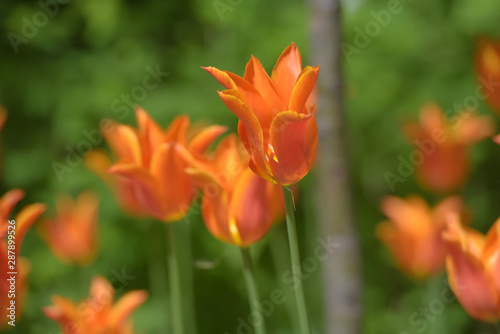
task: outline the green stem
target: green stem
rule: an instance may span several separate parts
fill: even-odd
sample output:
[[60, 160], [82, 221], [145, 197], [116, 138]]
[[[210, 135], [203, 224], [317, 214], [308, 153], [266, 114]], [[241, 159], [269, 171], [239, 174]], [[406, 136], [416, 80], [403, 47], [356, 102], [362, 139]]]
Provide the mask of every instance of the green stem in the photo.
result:
[[178, 264], [175, 244], [174, 227], [171, 223], [165, 223], [166, 237], [167, 259], [171, 304], [170, 304], [173, 332], [175, 334], [184, 334], [184, 326], [183, 322], [182, 309], [180, 275]]
[[[250, 252], [248, 248], [241, 248], [242, 258], [243, 256], [244, 271], [244, 275], [248, 292], [249, 299], [251, 312], [256, 314], [260, 314], [259, 308], [260, 300], [256, 282], [253, 271], [253, 266]], [[252, 324], [254, 326], [256, 334], [266, 334], [264, 318], [259, 326]]]
[[[444, 274], [439, 274], [435, 277], [429, 279], [426, 284], [427, 286], [427, 293], [424, 299], [424, 305], [429, 305], [429, 302], [440, 296], [441, 291], [444, 285]], [[431, 334], [440, 334], [446, 332], [445, 328], [449, 320], [445, 311], [442, 314], [429, 324], [428, 333]]]
[[[148, 269], [149, 283], [150, 300], [154, 305], [158, 305], [162, 309], [166, 309], [169, 314], [171, 312], [169, 303], [170, 299], [168, 292], [168, 287], [164, 284], [168, 280], [167, 275], [167, 271], [165, 267], [166, 259], [164, 256], [157, 256], [163, 252], [165, 240], [163, 234], [163, 226], [154, 221], [151, 225], [150, 232], [152, 239], [150, 244]], [[165, 317], [158, 321], [157, 329], [159, 332], [159, 328], [169, 328], [171, 319], [169, 317]]]
[[193, 265], [193, 260], [191, 240], [191, 224], [185, 223], [174, 225], [177, 244], [176, 242], [178, 257], [178, 261], [183, 264], [180, 268], [180, 276], [182, 280], [181, 292], [183, 305], [184, 327], [185, 333], [193, 334], [197, 334], [197, 330], [196, 313], [194, 300]]
[[[285, 222], [274, 225], [269, 244], [270, 249], [277, 276], [280, 277], [284, 273], [289, 270], [289, 265], [290, 261], [288, 242], [285, 229], [286, 229]], [[296, 305], [293, 292], [284, 281], [280, 279], [279, 281], [281, 290], [284, 291], [286, 297], [285, 304], [289, 320], [292, 324], [291, 328], [299, 328]]]
[[[301, 277], [300, 268], [301, 268], [297, 234], [294, 211], [293, 194], [292, 190], [290, 186], [283, 186], [286, 210], [286, 218], [290, 251], [293, 277]], [[301, 334], [309, 334], [311, 333], [305, 300], [302, 280], [297, 278], [295, 288], [295, 293]]]
[[500, 324], [497, 322], [495, 322], [494, 325], [497, 333], [500, 334]]

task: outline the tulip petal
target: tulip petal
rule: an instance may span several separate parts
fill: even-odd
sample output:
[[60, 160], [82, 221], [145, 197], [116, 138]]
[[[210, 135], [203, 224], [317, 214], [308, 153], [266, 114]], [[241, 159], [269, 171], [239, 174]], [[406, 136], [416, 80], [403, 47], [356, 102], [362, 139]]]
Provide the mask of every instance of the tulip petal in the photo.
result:
[[194, 195], [194, 186], [185, 172], [185, 169], [189, 166], [189, 162], [185, 160], [179, 150], [180, 145], [169, 143], [161, 146], [154, 155], [151, 165], [151, 173], [155, 178], [161, 194], [161, 199], [164, 205], [164, 210], [163, 221], [174, 221], [180, 219], [188, 210]]
[[438, 203], [434, 209], [434, 225], [438, 228], [445, 228], [447, 220], [450, 214], [460, 214], [462, 211], [463, 201], [461, 197], [457, 196], [453, 196], [445, 199]]
[[218, 172], [222, 171], [226, 176], [220, 176], [223, 178], [231, 178], [232, 176], [236, 176], [240, 174], [246, 166], [246, 161], [240, 152], [238, 146], [238, 140], [235, 134], [230, 134], [223, 139], [219, 144], [215, 153], [214, 159]]
[[190, 167], [185, 170], [197, 187], [201, 188], [205, 192], [209, 192], [213, 194], [232, 185], [233, 179], [239, 175], [246, 166], [246, 160], [244, 161], [239, 152], [236, 135], [232, 134], [224, 138], [218, 145], [212, 161], [205, 159], [196, 159], [185, 150], [180, 150], [181, 153], [189, 163]]
[[202, 202], [202, 213], [204, 222], [207, 228], [213, 236], [222, 241], [228, 243], [239, 245], [242, 243], [237, 229], [235, 229], [236, 225], [233, 218], [232, 222], [229, 212], [229, 201], [227, 192], [222, 189], [220, 192], [215, 192], [212, 194], [207, 194], [205, 191]]
[[255, 163], [262, 169], [266, 169], [266, 165], [264, 159], [264, 141], [262, 128], [257, 118], [250, 108], [243, 102], [243, 96], [237, 90], [228, 90], [218, 93], [225, 104], [240, 120], [246, 130], [246, 134], [244, 139], [248, 139], [248, 142], [243, 142], [250, 155], [254, 157]]
[[178, 143], [184, 145], [186, 144], [187, 132], [190, 122], [188, 116], [184, 115], [180, 115], [174, 119], [169, 127], [166, 132], [165, 137], [163, 143], [173, 142]]
[[419, 115], [420, 122], [422, 125], [424, 130], [426, 130], [426, 133], [430, 134], [437, 129], [441, 129], [445, 130], [447, 127], [442, 110], [437, 103], [432, 102], [425, 105], [422, 108]]
[[15, 206], [25, 195], [24, 191], [17, 189], [13, 189], [4, 194], [0, 199], [0, 238], [3, 238], [7, 232], [8, 228], [8, 220], [10, 219], [11, 211]]
[[[483, 321], [492, 321], [497, 318], [499, 300], [498, 295], [491, 277], [486, 270], [480, 258], [481, 255], [476, 250], [477, 246], [473, 244], [477, 237], [471, 233], [473, 230], [467, 230], [461, 226], [457, 215], [453, 215], [448, 222], [448, 230], [443, 235], [448, 253], [446, 264], [450, 285], [453, 291], [462, 305], [471, 316]], [[472, 237], [474, 240], [467, 240]]]
[[[229, 93], [234, 90], [240, 93], [239, 99], [251, 109], [259, 121], [261, 128], [268, 129], [272, 119], [271, 109], [259, 92], [251, 83], [237, 75], [230, 72], [217, 70], [211, 67], [204, 68], [218, 80], [222, 84], [227, 88]], [[218, 95], [222, 95], [220, 91]]]
[[158, 125], [149, 115], [145, 110], [138, 106], [135, 111], [136, 115], [137, 123], [139, 131], [139, 138], [142, 150], [143, 161], [146, 167], [150, 164], [151, 156], [157, 147], [161, 144], [163, 140], [164, 134], [162, 130]]
[[20, 252], [21, 245], [24, 238], [29, 229], [33, 224], [46, 209], [46, 205], [37, 203], [38, 204], [32, 204], [25, 207], [17, 214], [16, 219], [16, 252]]
[[216, 68], [209, 66], [211, 67], [201, 67], [209, 73], [221, 84], [227, 89], [237, 89], [236, 85], [226, 71], [222, 71]]
[[207, 127], [200, 131], [190, 140], [188, 145], [188, 149], [192, 152], [200, 154], [204, 152], [211, 144], [225, 132], [227, 131], [227, 127], [216, 125]]
[[423, 263], [417, 263], [416, 252], [420, 251], [417, 239], [413, 235], [399, 231], [392, 221], [383, 221], [376, 226], [376, 237], [383, 242], [389, 250], [400, 268], [405, 272], [413, 277], [420, 279], [425, 277], [428, 275], [429, 271]]
[[456, 142], [464, 144], [470, 144], [478, 141], [493, 135], [495, 131], [494, 121], [492, 117], [488, 116], [481, 116], [473, 115], [468, 118], [463, 120], [456, 129]]
[[487, 101], [498, 113], [500, 110], [500, 92], [495, 84], [500, 78], [500, 45], [497, 43], [482, 37], [478, 44], [478, 51], [476, 55], [476, 69], [479, 81], [483, 89], [484, 95], [487, 99]]
[[5, 122], [7, 118], [7, 111], [1, 105], [0, 108], [0, 131], [4, 126]]
[[145, 302], [148, 297], [148, 293], [145, 291], [132, 291], [127, 293], [116, 302], [111, 311], [109, 321], [111, 328], [115, 328], [118, 330], [124, 328], [129, 317], [139, 306]]
[[458, 242], [448, 242], [448, 250], [449, 254], [446, 263], [450, 285], [457, 298], [468, 313], [477, 319], [484, 321], [494, 321], [497, 317], [498, 300], [497, 293], [493, 285], [491, 278], [486, 272], [484, 267], [478, 259], [463, 252]]
[[300, 53], [294, 42], [286, 48], [280, 56], [272, 72], [271, 78], [279, 90], [284, 101], [289, 101], [297, 79], [302, 70], [302, 62]]
[[247, 247], [259, 241], [269, 230], [272, 225], [272, 215], [269, 214], [270, 200], [267, 196], [267, 186], [268, 182], [255, 175], [250, 169], [246, 169], [239, 177], [232, 194], [230, 201], [229, 214], [234, 220], [235, 226], [229, 226], [232, 234], [233, 243], [243, 247]]
[[246, 66], [244, 78], [246, 80], [256, 88], [266, 102], [273, 116], [277, 114], [281, 111], [287, 108], [287, 104], [283, 100], [280, 94], [278, 89], [265, 70], [262, 65], [258, 58], [252, 56], [250, 60]]
[[270, 144], [271, 151], [274, 151], [274, 157], [271, 153], [267, 156], [270, 164], [273, 176], [277, 183], [283, 185], [288, 185], [296, 183], [300, 180], [308, 173], [312, 166], [315, 158], [318, 136], [318, 131], [316, 121], [313, 115], [306, 115], [291, 111], [286, 111], [278, 114], [271, 125], [270, 134]]
[[54, 306], [44, 307], [43, 310], [46, 316], [51, 319], [58, 322], [65, 323], [77, 318], [77, 312], [76, 305], [70, 300], [59, 296], [55, 296], [51, 298], [53, 305]]
[[108, 170], [111, 165], [111, 161], [108, 156], [103, 150], [99, 149], [95, 149], [90, 152], [84, 156], [84, 161], [86, 168], [98, 175], [103, 181], [107, 183], [111, 183], [112, 178]]
[[[266, 167], [266, 165], [258, 164], [256, 154], [250, 154], [248, 158], [249, 163], [249, 167], [258, 175], [267, 180], [274, 183], [274, 179], [270, 176], [271, 172], [270, 167]], [[245, 126], [241, 120], [238, 123], [238, 134], [241, 141], [248, 152], [252, 152], [253, 150], [250, 144], [249, 136]]]
[[158, 187], [158, 183], [148, 171], [135, 165], [119, 164], [120, 165], [115, 165], [110, 168], [110, 172], [118, 175], [130, 181], [130, 185], [133, 189], [134, 195], [143, 210], [153, 216], [159, 219], [162, 219], [163, 211], [162, 201]]
[[269, 129], [273, 115], [282, 110], [273, 110], [264, 99], [256, 88], [246, 80], [234, 74], [229, 72], [228, 74], [236, 85], [237, 87], [237, 91], [242, 94], [243, 98], [239, 97], [253, 112], [259, 121], [262, 129]]
[[497, 291], [500, 295], [500, 217], [490, 229], [487, 235], [482, 256], [483, 262], [488, 270], [491, 274], [495, 283]]
[[111, 310], [113, 303], [115, 293], [114, 289], [107, 279], [101, 276], [97, 276], [92, 279], [90, 289], [89, 298], [87, 301], [91, 307], [97, 310]]
[[318, 75], [319, 71], [319, 67], [314, 67], [308, 66], [303, 69], [298, 78], [292, 93], [289, 103], [289, 110], [295, 111], [299, 113], [309, 113], [309, 110], [303, 110], [306, 102], [310, 96], [314, 88]]
[[409, 197], [405, 200], [394, 196], [387, 196], [382, 200], [381, 207], [382, 211], [390, 220], [395, 226], [398, 231], [409, 235], [427, 235], [434, 229], [434, 225], [431, 219], [431, 210], [425, 201], [419, 197]]
[[137, 134], [137, 133], [132, 127], [120, 124], [116, 124], [112, 131], [104, 132], [104, 135], [111, 149], [118, 158], [120, 162], [127, 163], [131, 163], [142, 164], [142, 157], [141, 148]]

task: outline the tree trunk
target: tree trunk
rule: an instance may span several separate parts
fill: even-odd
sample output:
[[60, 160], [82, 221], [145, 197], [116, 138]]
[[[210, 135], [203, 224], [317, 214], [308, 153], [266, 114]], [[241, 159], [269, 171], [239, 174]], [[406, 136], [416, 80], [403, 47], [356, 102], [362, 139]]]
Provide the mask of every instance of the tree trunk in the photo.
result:
[[338, 245], [334, 253], [323, 264], [324, 306], [325, 332], [333, 334], [353, 334], [361, 333], [362, 325], [362, 283], [360, 249], [353, 211], [353, 200], [351, 192], [349, 157], [349, 149], [347, 142], [345, 114], [343, 107], [343, 87], [341, 67], [341, 54], [340, 50], [341, 36], [340, 0], [311, 0], [312, 65], [320, 65], [320, 73], [316, 86], [318, 90], [318, 107], [316, 115], [319, 129], [319, 141], [317, 165], [317, 209], [320, 228], [323, 238], [331, 237]]

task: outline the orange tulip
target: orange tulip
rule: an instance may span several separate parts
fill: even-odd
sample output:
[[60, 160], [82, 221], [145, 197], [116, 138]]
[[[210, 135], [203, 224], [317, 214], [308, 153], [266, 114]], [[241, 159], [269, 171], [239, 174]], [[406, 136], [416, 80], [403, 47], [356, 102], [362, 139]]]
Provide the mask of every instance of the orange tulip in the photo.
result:
[[[1, 106], [0, 107], [0, 132], [3, 128], [7, 117], [7, 113], [5, 109]], [[1, 161], [2, 163], [1, 155], [0, 157], [0, 171], [1, 169]], [[0, 150], [1, 152], [1, 147]]]
[[476, 54], [476, 70], [478, 74], [478, 78], [480, 83], [483, 88], [483, 93], [491, 106], [494, 110], [500, 113], [500, 88], [497, 86], [500, 81], [500, 42], [489, 40], [483, 37], [478, 44], [478, 50]]
[[446, 192], [455, 190], [461, 187], [466, 180], [469, 172], [470, 164], [467, 149], [469, 145], [493, 134], [494, 130], [493, 120], [488, 116], [478, 116], [469, 111], [464, 111], [461, 117], [447, 123], [441, 108], [437, 105], [432, 103], [424, 106], [420, 112], [420, 124], [412, 123], [407, 125], [404, 130], [408, 137], [420, 152], [420, 159], [416, 159], [418, 181], [425, 187], [438, 192]]
[[[176, 221], [183, 217], [187, 212], [194, 196], [194, 186], [184, 170], [187, 166], [187, 162], [182, 160], [179, 150], [184, 147], [195, 157], [200, 157], [207, 147], [226, 130], [221, 126], [213, 126], [207, 127], [188, 138], [189, 117], [185, 116], [180, 116], [175, 119], [167, 131], [163, 131], [150, 117], [143, 109], [137, 107], [136, 112], [138, 126], [137, 130], [129, 126], [121, 124], [115, 124], [113, 130], [104, 132], [105, 138], [118, 160], [115, 164], [110, 167], [109, 171], [119, 177], [112, 181], [116, 186], [121, 195], [122, 206], [132, 202], [131, 208], [133, 212], [145, 214], [166, 222]], [[89, 157], [88, 165], [95, 166], [94, 170], [101, 170], [106, 165], [106, 161], [100, 156], [95, 154]]]
[[449, 197], [438, 204], [435, 208], [431, 208], [423, 199], [417, 196], [410, 196], [406, 200], [391, 196], [387, 196], [382, 202], [382, 211], [390, 219], [379, 224], [376, 231], [378, 238], [386, 244], [401, 269], [410, 276], [419, 279], [423, 279], [443, 269], [445, 260], [445, 248], [441, 235], [446, 227], [446, 216], [450, 213], [459, 213], [462, 209], [462, 200], [458, 197]]
[[227, 90], [218, 93], [227, 107], [239, 118], [238, 133], [250, 156], [250, 168], [257, 174], [266, 179], [282, 185], [288, 185], [296, 183], [304, 177], [310, 170], [314, 161], [318, 137], [318, 130], [314, 115], [316, 106], [310, 104], [311, 96], [318, 75], [319, 67], [306, 66], [303, 70], [300, 53], [296, 45], [292, 44], [283, 52], [269, 77], [259, 60], [252, 56], [246, 67], [245, 73], [243, 78], [235, 74], [210, 67], [203, 68], [214, 76]]
[[145, 216], [148, 214], [144, 210], [134, 189], [134, 185], [132, 181], [126, 178], [109, 173], [109, 169], [112, 165], [112, 161], [104, 150], [96, 149], [86, 155], [84, 160], [87, 168], [97, 174], [113, 191], [122, 209], [128, 213], [135, 216]]
[[236, 135], [231, 135], [223, 139], [219, 144], [212, 160], [207, 159], [203, 161], [190, 159], [193, 163], [191, 167], [187, 169], [193, 180], [204, 192], [202, 203], [202, 213], [206, 226], [215, 237], [222, 241], [242, 247], [247, 247], [257, 242], [268, 232], [282, 205], [283, 198], [276, 195], [277, 190], [281, 191], [281, 187], [265, 180], [253, 173], [248, 167], [248, 156], [239, 150]]
[[500, 319], [500, 218], [495, 222], [486, 237], [477, 231], [461, 226], [459, 216], [451, 215], [448, 220], [448, 228], [443, 234], [448, 253], [446, 260], [446, 266], [450, 285], [457, 298], [466, 311], [473, 317], [479, 320], [497, 323]]
[[[27, 279], [30, 269], [30, 265], [28, 260], [20, 257], [21, 246], [24, 238], [27, 232], [31, 226], [45, 209], [44, 204], [34, 204], [24, 207], [12, 221], [11, 216], [11, 212], [13, 208], [24, 196], [24, 191], [17, 189], [7, 192], [0, 200], [0, 270], [0, 328], [6, 326], [8, 322], [15, 320], [14, 323], [18, 320], [21, 315], [23, 310], [23, 306], [27, 291]], [[9, 298], [11, 288], [8, 279], [15, 275], [15, 298]], [[14, 301], [15, 311], [7, 310], [11, 306]], [[9, 318], [13, 311], [14, 317]], [[18, 274], [7, 274], [12, 272]]]
[[74, 202], [70, 196], [59, 197], [56, 203], [57, 217], [46, 220], [41, 227], [41, 232], [42, 236], [46, 241], [54, 254], [63, 262], [73, 262], [77, 264], [86, 264], [93, 260], [96, 254], [96, 232], [98, 201], [95, 195], [90, 192], [83, 192]]
[[7, 111], [1, 105], [0, 108], [0, 130], [2, 129], [5, 123], [7, 116]]
[[47, 317], [59, 323], [64, 334], [134, 334], [133, 325], [128, 319], [134, 310], [144, 303], [147, 298], [147, 291], [132, 291], [127, 293], [122, 297], [113, 305], [114, 295], [114, 290], [111, 284], [103, 277], [97, 276], [92, 281], [90, 289], [90, 297], [81, 302], [77, 305], [70, 300], [59, 296], [52, 296], [53, 306], [45, 307], [44, 312]]

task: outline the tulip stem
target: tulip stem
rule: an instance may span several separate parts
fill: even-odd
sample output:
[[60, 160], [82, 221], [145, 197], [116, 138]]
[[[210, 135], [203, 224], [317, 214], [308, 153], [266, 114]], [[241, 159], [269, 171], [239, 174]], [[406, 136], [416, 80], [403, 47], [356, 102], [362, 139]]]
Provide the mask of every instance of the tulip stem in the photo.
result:
[[[253, 265], [251, 256], [250, 252], [248, 248], [240, 248], [242, 254], [244, 271], [244, 275], [249, 298], [250, 305], [250, 309], [252, 314], [261, 314], [261, 317], [263, 317], [259, 309], [260, 299], [256, 282], [254, 275]], [[255, 330], [256, 334], [266, 334], [264, 319], [262, 318], [262, 324], [252, 324]]]
[[175, 334], [184, 334], [184, 328], [182, 312], [183, 306], [182, 308], [181, 296], [180, 273], [178, 265], [175, 243], [174, 228], [173, 223], [165, 223], [167, 256], [167, 262], [169, 278], [170, 301], [171, 317], [173, 332]]
[[[286, 218], [291, 260], [293, 277], [301, 277], [300, 269], [301, 267], [298, 242], [295, 219], [294, 208], [293, 192], [290, 186], [283, 186], [284, 197], [286, 209]], [[295, 281], [295, 296], [296, 300], [301, 334], [309, 334], [311, 333], [308, 315], [302, 281], [300, 278]]]

